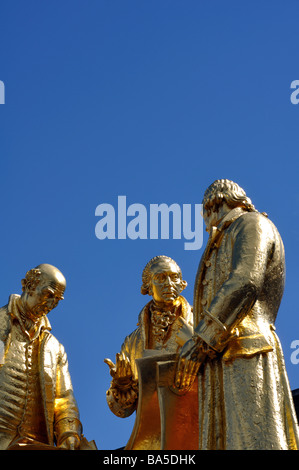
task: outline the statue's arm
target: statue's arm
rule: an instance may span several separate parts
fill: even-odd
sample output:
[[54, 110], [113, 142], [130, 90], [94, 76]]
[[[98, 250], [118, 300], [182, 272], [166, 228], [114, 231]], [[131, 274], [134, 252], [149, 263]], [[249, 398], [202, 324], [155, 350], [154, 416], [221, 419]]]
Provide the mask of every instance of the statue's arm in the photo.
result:
[[56, 389], [54, 407], [54, 428], [57, 444], [59, 446], [63, 446], [66, 441], [75, 438], [76, 442], [76, 446], [78, 446], [80, 442], [82, 431], [82, 426], [79, 417], [79, 410], [74, 396], [72, 384], [68, 366], [68, 362], [67, 355], [62, 345], [60, 345], [59, 350], [56, 377]]
[[268, 220], [262, 215], [256, 213], [252, 213], [240, 218], [233, 233], [232, 262], [232, 268], [229, 277], [216, 294], [204, 316], [195, 329], [195, 333], [210, 346], [217, 351], [222, 351], [233, 334], [233, 330], [252, 308], [263, 285], [267, 265], [273, 249], [274, 239], [273, 230]]

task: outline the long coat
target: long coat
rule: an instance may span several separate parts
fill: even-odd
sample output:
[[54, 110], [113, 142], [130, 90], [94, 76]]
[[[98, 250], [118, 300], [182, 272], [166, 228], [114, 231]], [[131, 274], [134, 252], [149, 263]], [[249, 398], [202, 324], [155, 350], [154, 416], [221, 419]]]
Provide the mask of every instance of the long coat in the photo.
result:
[[213, 227], [204, 253], [199, 266], [195, 284], [193, 309], [195, 332], [217, 353], [205, 362], [199, 374], [199, 449], [299, 449], [298, 427], [280, 343], [275, 331], [274, 325], [284, 289], [285, 273], [284, 247], [277, 229], [267, 217], [257, 212], [248, 212], [238, 207], [229, 212], [217, 227]]
[[[51, 327], [48, 320], [45, 316], [42, 321], [44, 326], [41, 329], [41, 337], [39, 353], [39, 373], [41, 388], [43, 409], [48, 438], [48, 444], [53, 445], [62, 433], [70, 431], [76, 432], [80, 436], [82, 431], [77, 404], [73, 393], [73, 389], [69, 372], [67, 356], [63, 346], [50, 332]], [[2, 355], [1, 359], [2, 365], [10, 345], [11, 333], [13, 325], [13, 316], [14, 304], [19, 296], [12, 295], [8, 304], [0, 309], [0, 341], [2, 349]]]

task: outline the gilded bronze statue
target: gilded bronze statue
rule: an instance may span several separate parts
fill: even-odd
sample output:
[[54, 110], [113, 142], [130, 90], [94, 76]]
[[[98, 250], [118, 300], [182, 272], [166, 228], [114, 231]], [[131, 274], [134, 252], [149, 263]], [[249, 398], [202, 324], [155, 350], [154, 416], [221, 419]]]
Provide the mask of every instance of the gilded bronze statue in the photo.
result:
[[83, 436], [78, 407], [74, 395], [68, 367], [67, 356], [63, 346], [51, 333], [51, 327], [47, 315], [63, 298], [67, 281], [58, 269], [48, 264], [42, 264], [28, 271], [22, 282], [22, 295], [14, 294], [10, 296], [8, 304], [0, 309], [0, 344], [1, 348], [0, 371], [0, 450], [39, 449], [63, 449], [72, 450], [82, 448], [89, 448], [89, 444]]
[[209, 238], [199, 266], [195, 282], [193, 307], [194, 319], [194, 335], [182, 346], [175, 376], [175, 387], [186, 395], [193, 380], [198, 379], [198, 449], [267, 450], [299, 449], [298, 427], [281, 346], [274, 325], [284, 290], [285, 278], [285, 260], [283, 243], [277, 229], [265, 213], [258, 212], [242, 188], [230, 180], [217, 180], [207, 188], [203, 200], [203, 215]]
[[131, 437], [125, 449], [161, 449], [161, 439], [160, 415], [157, 390], [156, 373], [156, 363], [177, 354], [180, 347], [177, 337], [179, 333], [193, 331], [192, 324], [193, 318], [192, 309], [181, 293], [187, 284], [182, 277], [181, 269], [174, 260], [166, 256], [156, 256], [148, 262], [143, 271], [141, 293], [152, 296], [152, 300], [146, 304], [139, 314], [138, 327], [129, 335], [125, 339], [120, 352], [116, 356], [115, 364], [109, 359], [104, 359], [110, 368], [112, 379], [110, 387], [107, 393], [107, 402], [112, 412], [119, 417], [128, 417], [137, 409], [135, 424]]

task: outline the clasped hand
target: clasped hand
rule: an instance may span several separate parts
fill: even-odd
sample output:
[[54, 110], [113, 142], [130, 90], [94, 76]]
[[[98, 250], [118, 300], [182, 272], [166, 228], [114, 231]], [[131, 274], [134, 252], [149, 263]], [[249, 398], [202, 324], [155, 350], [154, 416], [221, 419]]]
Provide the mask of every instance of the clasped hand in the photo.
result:
[[182, 348], [180, 352], [174, 382], [174, 387], [179, 393], [183, 393], [188, 391], [192, 386], [197, 375], [200, 367], [204, 361], [207, 355], [205, 344], [202, 340], [195, 340], [192, 338], [185, 343]]

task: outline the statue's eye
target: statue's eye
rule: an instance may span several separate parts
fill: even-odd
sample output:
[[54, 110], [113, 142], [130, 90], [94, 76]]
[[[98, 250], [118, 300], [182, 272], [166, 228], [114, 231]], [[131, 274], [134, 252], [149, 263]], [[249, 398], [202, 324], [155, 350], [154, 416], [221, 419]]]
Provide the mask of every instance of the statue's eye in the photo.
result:
[[48, 299], [53, 298], [54, 296], [54, 292], [50, 290], [46, 290], [44, 293], [44, 297]]

